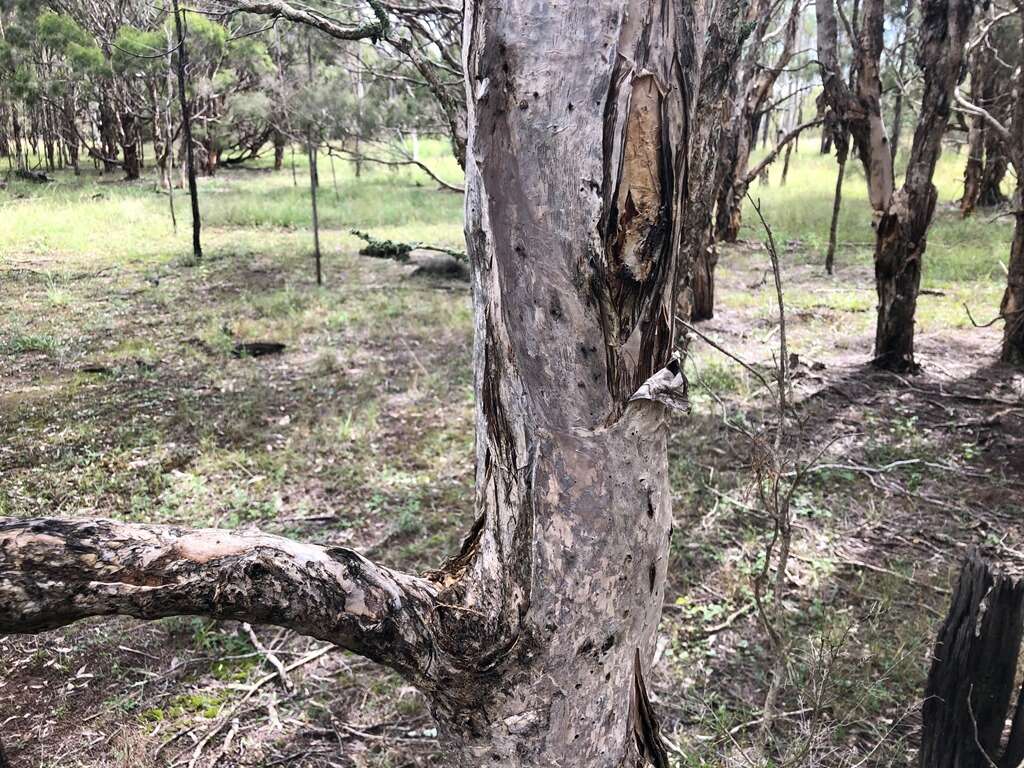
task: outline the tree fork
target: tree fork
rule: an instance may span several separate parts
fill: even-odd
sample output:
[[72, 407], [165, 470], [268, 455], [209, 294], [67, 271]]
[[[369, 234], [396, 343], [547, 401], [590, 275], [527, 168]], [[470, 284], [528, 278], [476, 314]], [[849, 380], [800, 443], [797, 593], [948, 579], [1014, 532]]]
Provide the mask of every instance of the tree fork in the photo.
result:
[[877, 320], [873, 364], [879, 368], [901, 371], [914, 371], [918, 367], [914, 358], [914, 320], [927, 232], [935, 210], [937, 192], [932, 181], [962, 64], [974, 8], [972, 0], [924, 0], [922, 4], [921, 39], [918, 62], [924, 74], [924, 85], [918, 125], [914, 136], [904, 184], [881, 211], [876, 230], [875, 267], [878, 298]]

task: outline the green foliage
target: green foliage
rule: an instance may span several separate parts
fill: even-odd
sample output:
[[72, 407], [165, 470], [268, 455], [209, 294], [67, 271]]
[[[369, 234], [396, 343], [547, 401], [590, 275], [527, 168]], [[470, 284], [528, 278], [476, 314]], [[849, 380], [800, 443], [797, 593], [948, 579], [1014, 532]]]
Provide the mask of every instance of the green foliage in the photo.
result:
[[413, 248], [411, 244], [377, 239], [368, 234], [352, 228], [351, 233], [365, 242], [367, 244], [358, 252], [362, 255], [405, 262]]
[[109, 74], [109, 64], [92, 37], [72, 17], [48, 11], [41, 14], [36, 21], [39, 42], [58, 55], [64, 55], [76, 76], [99, 77]]
[[37, 18], [36, 25], [39, 41], [51, 48], [61, 51], [73, 43], [83, 47], [93, 45], [94, 41], [88, 33], [69, 16], [50, 11], [46, 11]]
[[140, 75], [161, 76], [166, 72], [167, 58], [159, 55], [167, 48], [167, 37], [162, 30], [147, 31], [129, 26], [120, 28], [114, 41], [111, 62], [114, 71], [120, 75], [136, 76]]

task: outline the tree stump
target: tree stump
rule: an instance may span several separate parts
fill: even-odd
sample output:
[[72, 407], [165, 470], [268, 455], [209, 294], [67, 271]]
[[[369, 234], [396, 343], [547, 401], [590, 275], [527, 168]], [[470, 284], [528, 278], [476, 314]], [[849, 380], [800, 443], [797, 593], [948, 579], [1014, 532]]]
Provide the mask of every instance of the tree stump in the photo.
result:
[[1019, 694], [1009, 737], [1004, 747], [1003, 735], [1011, 701], [1024, 626], [1024, 583], [995, 573], [972, 551], [965, 561], [948, 615], [938, 634], [925, 693], [922, 734], [919, 764], [921, 768], [1016, 768], [1024, 757], [1024, 708]]

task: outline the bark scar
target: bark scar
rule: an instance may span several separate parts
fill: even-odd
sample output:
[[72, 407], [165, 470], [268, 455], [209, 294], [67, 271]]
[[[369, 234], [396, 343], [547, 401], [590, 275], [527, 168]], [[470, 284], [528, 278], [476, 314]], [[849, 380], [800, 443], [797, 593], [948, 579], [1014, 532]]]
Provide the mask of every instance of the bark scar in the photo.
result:
[[633, 735], [639, 755], [656, 768], [669, 768], [667, 751], [660, 733], [660, 728], [647, 693], [643, 677], [640, 651], [638, 647], [635, 652], [634, 661], [633, 688], [630, 705], [630, 718]]
[[689, 411], [690, 405], [688, 398], [688, 383], [682, 372], [681, 359], [677, 351], [667, 366], [658, 371], [644, 382], [640, 387], [629, 399], [629, 403], [646, 400], [659, 403], [671, 409], [685, 413]]

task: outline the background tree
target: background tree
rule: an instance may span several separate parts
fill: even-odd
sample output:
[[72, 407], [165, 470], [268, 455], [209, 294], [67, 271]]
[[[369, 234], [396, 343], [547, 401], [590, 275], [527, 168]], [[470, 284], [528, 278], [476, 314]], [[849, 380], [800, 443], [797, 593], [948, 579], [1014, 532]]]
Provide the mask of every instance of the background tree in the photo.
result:
[[[954, 93], [957, 101], [974, 119], [985, 122], [985, 133], [1001, 144], [995, 149], [996, 155], [1008, 157], [1017, 179], [1014, 194], [1014, 233], [1007, 272], [1007, 285], [1001, 302], [1000, 315], [1005, 324], [1001, 352], [1001, 361], [1018, 366], [1024, 366], [1024, 211], [1020, 210], [1024, 192], [1024, 88], [1024, 67], [1017, 65], [1012, 88], [1013, 99], [1010, 123], [1006, 125], [994, 114], [983, 106], [968, 100], [958, 92]], [[1008, 19], [1006, 14], [1001, 14], [1002, 30], [992, 16], [982, 28], [973, 49], [990, 48], [989, 36], [996, 39], [1018, 38], [1024, 27], [1024, 4], [1017, 2], [1015, 6], [1016, 16]], [[972, 82], [971, 94], [976, 93]]]
[[927, 233], [935, 208], [938, 193], [932, 181], [950, 114], [954, 91], [960, 76], [974, 8], [970, 0], [926, 0], [921, 3], [921, 20], [918, 64], [923, 73], [924, 85], [918, 122], [911, 149], [904, 184], [883, 209], [876, 230], [875, 262], [876, 284], [879, 299], [873, 363], [878, 367], [895, 370], [914, 370], [917, 366], [914, 357], [914, 319]]
[[[1013, 74], [1020, 61], [1018, 39], [1011, 25], [998, 23], [1007, 16], [991, 6], [979, 20], [979, 30], [975, 39], [970, 42], [968, 55], [970, 88], [970, 102], [988, 113], [1000, 123], [1008, 123], [1013, 111]], [[1007, 202], [1001, 186], [1007, 167], [1007, 157], [1002, 136], [985, 118], [976, 113], [970, 116], [967, 163], [964, 174], [964, 189], [960, 204], [964, 217], [971, 215], [977, 206], [992, 207]]]

